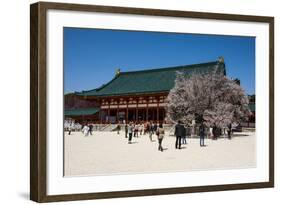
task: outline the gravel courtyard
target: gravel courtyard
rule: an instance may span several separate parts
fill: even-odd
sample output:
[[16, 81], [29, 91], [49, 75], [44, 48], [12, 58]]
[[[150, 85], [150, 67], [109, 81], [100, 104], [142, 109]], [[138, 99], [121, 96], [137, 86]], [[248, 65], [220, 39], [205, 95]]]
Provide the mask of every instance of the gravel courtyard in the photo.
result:
[[128, 144], [128, 140], [122, 131], [118, 136], [116, 132], [93, 132], [93, 134], [86, 137], [80, 132], [74, 132], [69, 135], [66, 131], [65, 136], [65, 159], [64, 157], [65, 176], [101, 175], [122, 174], [129, 174], [159, 172], [189, 171], [196, 170], [226, 169], [245, 168], [256, 167], [256, 141], [254, 132], [235, 133], [233, 138], [230, 140], [223, 138], [216, 140], [205, 139], [206, 147], [199, 147], [199, 139], [187, 139], [187, 144], [182, 146], [181, 150], [175, 148], [175, 137], [171, 136], [165, 136], [163, 143], [164, 152], [157, 151], [158, 144], [156, 135], [153, 135], [154, 142], [150, 142], [148, 135], [142, 135], [138, 138], [133, 137], [132, 144]]

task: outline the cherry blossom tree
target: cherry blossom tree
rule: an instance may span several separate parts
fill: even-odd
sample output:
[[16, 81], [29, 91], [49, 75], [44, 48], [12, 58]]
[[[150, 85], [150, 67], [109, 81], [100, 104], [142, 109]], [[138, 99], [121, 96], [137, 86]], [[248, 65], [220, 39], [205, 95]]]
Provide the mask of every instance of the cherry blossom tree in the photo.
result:
[[195, 119], [198, 124], [203, 121], [206, 126], [216, 126], [221, 128], [226, 126], [231, 123], [238, 123], [243, 119], [247, 119], [251, 112], [248, 107], [249, 102], [248, 97], [240, 85], [215, 69], [214, 71], [207, 73], [194, 73], [190, 75], [187, 75], [181, 72], [177, 72], [176, 75], [175, 85], [173, 89], [171, 89], [167, 98], [167, 106], [166, 108], [168, 121], [176, 122], [180, 120], [186, 124], [190, 124], [191, 121]]

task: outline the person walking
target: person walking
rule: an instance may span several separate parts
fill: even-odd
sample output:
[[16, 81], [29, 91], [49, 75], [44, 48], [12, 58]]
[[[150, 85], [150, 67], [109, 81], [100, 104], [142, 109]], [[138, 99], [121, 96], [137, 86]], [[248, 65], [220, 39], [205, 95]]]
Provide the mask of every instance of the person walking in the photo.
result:
[[139, 126], [139, 131], [141, 136], [142, 135], [144, 130], [144, 126], [142, 122], [141, 122]]
[[68, 135], [71, 135], [72, 128], [70, 122], [67, 129], [68, 129]]
[[148, 128], [149, 137], [151, 142], [154, 140], [152, 140], [153, 130], [153, 126], [150, 122], [150, 125], [149, 123], [147, 128]]
[[145, 122], [144, 127], [144, 135], [146, 135], [148, 131], [148, 122]]
[[132, 123], [130, 123], [128, 127], [128, 133], [129, 137], [128, 140], [128, 144], [132, 144], [131, 143], [133, 132], [133, 128], [134, 130]]
[[88, 136], [89, 132], [89, 127], [86, 125], [85, 125], [82, 130], [82, 134], [83, 133], [85, 137]]
[[213, 140], [217, 140], [217, 128], [215, 125], [212, 130]]
[[213, 139], [213, 127], [210, 127], [209, 130], [209, 138], [212, 139]]
[[92, 135], [93, 127], [93, 125], [91, 124], [89, 124], [89, 134]]
[[158, 151], [164, 152], [163, 151], [162, 143], [165, 133], [165, 131], [163, 127], [162, 122], [157, 129], [156, 134], [158, 138]]
[[120, 130], [121, 128], [119, 123], [116, 128], [118, 136], [120, 134]]
[[202, 122], [199, 128], [200, 141], [200, 145], [201, 147], [206, 145], [204, 145], [205, 132], [205, 128], [203, 123]]
[[175, 127], [175, 131], [174, 135], [176, 136], [176, 140], [175, 147], [177, 149], [181, 149], [181, 139], [185, 134], [185, 129], [183, 125], [182, 126], [181, 121], [178, 121], [178, 123]]
[[232, 129], [232, 125], [231, 122], [228, 126], [228, 132], [227, 130], [228, 134], [228, 139], [231, 140], [231, 133]]
[[154, 123], [153, 128], [153, 132], [156, 133], [158, 127], [157, 123]]
[[134, 137], [138, 137], [138, 131], [139, 127], [137, 123], [134, 125]]
[[125, 138], [128, 138], [128, 126], [129, 125], [125, 124]]
[[187, 129], [189, 128], [184, 127], [185, 131], [184, 129], [184, 135], [182, 137], [182, 144], [187, 144], [187, 139], [186, 141], [187, 135]]
[[153, 122], [150, 122], [149, 125], [149, 134], [151, 130], [152, 134], [155, 134], [153, 133], [153, 129], [154, 125]]

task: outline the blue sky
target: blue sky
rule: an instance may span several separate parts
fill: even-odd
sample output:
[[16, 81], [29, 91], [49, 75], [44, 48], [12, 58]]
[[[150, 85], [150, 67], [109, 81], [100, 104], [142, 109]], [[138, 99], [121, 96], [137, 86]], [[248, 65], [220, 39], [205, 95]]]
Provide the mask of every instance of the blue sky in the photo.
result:
[[223, 56], [226, 64], [227, 76], [240, 79], [241, 85], [245, 90], [247, 94], [255, 94], [255, 37], [226, 36], [212, 35], [166, 33], [152, 32], [104, 30], [94, 29], [64, 28], [64, 89], [65, 93], [93, 89], [98, 87], [112, 79], [114, 77], [116, 69], [120, 67], [121, 71], [128, 71], [149, 69], [208, 62], [217, 60], [219, 56]]

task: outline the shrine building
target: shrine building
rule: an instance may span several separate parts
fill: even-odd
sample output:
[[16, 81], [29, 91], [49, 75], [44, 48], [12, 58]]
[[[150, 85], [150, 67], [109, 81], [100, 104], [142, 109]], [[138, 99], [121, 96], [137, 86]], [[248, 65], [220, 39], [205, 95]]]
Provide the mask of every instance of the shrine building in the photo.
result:
[[[166, 117], [165, 111], [166, 101], [165, 101], [170, 90], [174, 87], [177, 71], [182, 72], [187, 75], [191, 75], [195, 73], [206, 73], [214, 71], [225, 74], [226, 75], [225, 65], [222, 58], [217, 61], [190, 65], [143, 70], [124, 72], [118, 70], [112, 80], [98, 88], [86, 91], [71, 93], [73, 94], [67, 94], [78, 101], [89, 102], [80, 107], [76, 105], [65, 107], [64, 115], [77, 121], [84, 121], [103, 124], [108, 123], [128, 122], [133, 121], [135, 122], [148, 121], [160, 122], [165, 123]], [[65, 101], [67, 101], [67, 95], [65, 96]]]

